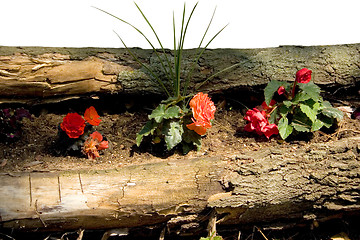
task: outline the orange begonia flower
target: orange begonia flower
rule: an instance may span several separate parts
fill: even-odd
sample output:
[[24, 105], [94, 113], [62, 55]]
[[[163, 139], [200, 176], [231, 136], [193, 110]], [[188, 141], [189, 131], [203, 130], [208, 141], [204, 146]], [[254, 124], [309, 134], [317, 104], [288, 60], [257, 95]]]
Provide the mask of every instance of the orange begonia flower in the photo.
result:
[[206, 133], [207, 129], [211, 128], [211, 120], [213, 120], [216, 109], [216, 108], [214, 104], [208, 96], [207, 94], [203, 94], [202, 91], [194, 96], [190, 102], [190, 106], [192, 109], [193, 114], [193, 118], [192, 119], [193, 123], [187, 125], [187, 128], [194, 131], [200, 135], [204, 135]]
[[99, 125], [101, 121], [99, 117], [100, 117], [97, 112], [93, 106], [92, 106], [87, 109], [86, 110], [84, 114], [84, 117], [86, 121], [90, 124], [94, 126], [98, 126]]
[[99, 132], [95, 131], [88, 137], [84, 143], [83, 148], [83, 153], [90, 159], [95, 159], [96, 157], [100, 157], [98, 150], [99, 151], [108, 148], [108, 141], [103, 141], [103, 137], [102, 136]]

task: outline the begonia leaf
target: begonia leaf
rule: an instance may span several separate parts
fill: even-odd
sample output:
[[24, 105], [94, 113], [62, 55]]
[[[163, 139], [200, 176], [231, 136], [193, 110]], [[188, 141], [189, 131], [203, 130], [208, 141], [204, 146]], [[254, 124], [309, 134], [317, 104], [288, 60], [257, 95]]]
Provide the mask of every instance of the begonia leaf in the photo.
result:
[[288, 119], [286, 117], [282, 117], [279, 121], [278, 125], [279, 133], [279, 134], [282, 139], [286, 139], [293, 131], [293, 127], [292, 126], [288, 124]]
[[[197, 150], [200, 150], [201, 146], [201, 135], [198, 134], [194, 131], [187, 129], [189, 128], [184, 128], [183, 141], [188, 144], [195, 145], [197, 148]], [[183, 147], [184, 155], [186, 148], [185, 150], [183, 145]]]
[[173, 148], [182, 141], [183, 128], [181, 124], [177, 121], [170, 121], [164, 125], [163, 132], [163, 133], [165, 136], [165, 140], [167, 147], [168, 150], [171, 150]]
[[311, 128], [306, 123], [299, 121], [293, 121], [291, 124], [294, 128], [296, 131], [303, 132], [310, 132]]
[[319, 87], [315, 84], [312, 82], [308, 82], [310, 83], [303, 83], [305, 84], [299, 83], [298, 83], [300, 88], [303, 92], [315, 101], [318, 101], [322, 99], [320, 95], [320, 91], [321, 91], [320, 87]]
[[322, 109], [322, 113], [327, 116], [331, 118], [335, 118], [341, 120], [343, 117], [343, 112], [335, 107], [334, 109], [328, 101], [324, 101], [323, 106], [324, 104], [324, 108]]
[[155, 108], [149, 116], [150, 121], [152, 119], [154, 119], [157, 123], [161, 123], [163, 119], [165, 114], [165, 110], [166, 106], [164, 104], [160, 104], [157, 108]]
[[302, 112], [306, 114], [306, 115], [313, 123], [316, 119], [317, 111], [312, 108], [309, 106], [305, 104], [300, 104], [300, 108]]
[[164, 119], [180, 118], [178, 117], [180, 117], [181, 109], [179, 106], [175, 105], [176, 106], [172, 106], [166, 109], [164, 113]]
[[321, 114], [319, 114], [318, 117], [318, 119], [322, 121], [324, 127], [325, 126], [326, 128], [330, 128], [333, 125], [334, 121], [334, 119], [325, 115]]
[[284, 105], [282, 105], [279, 110], [281, 116], [285, 117], [290, 111], [291, 109], [287, 107]]
[[278, 109], [279, 108], [275, 108], [271, 113], [269, 118], [268, 120], [270, 124], [276, 123], [275, 122], [277, 118], [278, 110]]
[[306, 94], [307, 93], [302, 92], [298, 92], [300, 93], [297, 93], [292, 101], [292, 102], [297, 103], [305, 101], [311, 98], [311, 96]]
[[287, 100], [283, 101], [283, 103], [286, 107], [290, 107], [293, 103], [291, 101]]
[[324, 126], [324, 124], [321, 120], [317, 119], [316, 118], [311, 127], [311, 131], [316, 131], [320, 129]]
[[264, 95], [266, 104], [269, 105], [272, 98], [273, 98], [274, 94], [278, 89], [279, 87], [284, 85], [286, 82], [274, 80], [271, 80], [267, 85], [264, 90]]
[[154, 132], [158, 126], [158, 124], [156, 122], [152, 121], [148, 121], [136, 136], [136, 142], [137, 146], [141, 146], [140, 145], [144, 136], [147, 136], [154, 133]]

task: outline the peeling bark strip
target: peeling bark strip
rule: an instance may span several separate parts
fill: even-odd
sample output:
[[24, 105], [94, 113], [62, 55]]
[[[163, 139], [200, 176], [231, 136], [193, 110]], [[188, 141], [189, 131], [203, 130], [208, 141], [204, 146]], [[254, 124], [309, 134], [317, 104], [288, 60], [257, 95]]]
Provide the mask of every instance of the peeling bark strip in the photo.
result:
[[17, 53], [10, 56], [0, 56], [0, 96], [4, 97], [37, 98], [78, 95], [96, 92], [111, 92], [121, 90], [121, 86], [117, 83], [117, 76], [120, 71], [132, 71], [131, 68], [107, 61], [94, 57], [90, 57], [80, 61], [72, 61], [69, 56], [56, 54], [45, 54], [34, 57], [27, 55]]
[[[286, 153], [280, 149], [266, 148], [255, 151], [242, 151], [231, 156], [207, 157], [177, 161], [154, 163], [103, 171], [81, 171], [81, 179], [78, 172], [40, 173], [30, 173], [31, 191], [29, 187], [29, 173], [0, 175], [0, 214], [1, 224], [4, 228], [48, 230], [126, 228], [165, 223], [170, 231], [177, 229], [185, 229], [189, 226], [199, 226], [206, 224], [210, 216], [217, 219], [217, 224], [241, 224], [281, 220], [286, 222], [321, 221], [334, 214], [355, 213], [360, 211], [360, 136], [346, 139], [319, 144], [312, 144], [294, 147], [292, 151]], [[212, 208], [218, 215], [208, 213]], [[29, 197], [33, 204], [29, 205]]]
[[[125, 49], [75, 48], [5, 47], [0, 46], [0, 102], [30, 102], [36, 100], [41, 103], [55, 97], [62, 99], [88, 94], [121, 92], [123, 94], [158, 94], [162, 91], [139, 67], [127, 53]], [[271, 80], [280, 80], [293, 81], [296, 71], [304, 67], [312, 69], [314, 82], [326, 89], [330, 87], [355, 88], [359, 86], [360, 78], [360, 44], [350, 44], [348, 45], [320, 46], [303, 47], [299, 46], [284, 46], [276, 48], [254, 49], [223, 49], [207, 50], [196, 66], [191, 83], [193, 87], [212, 75], [234, 64], [239, 63], [237, 67], [212, 79], [209, 83], [203, 86], [202, 90], [211, 92], [245, 87], [249, 88], [266, 84]], [[135, 53], [143, 62], [151, 65], [160, 75], [165, 76], [159, 72], [161, 64], [151, 50], [133, 49]], [[196, 50], [184, 50], [183, 69], [187, 72], [191, 67], [191, 63]]]

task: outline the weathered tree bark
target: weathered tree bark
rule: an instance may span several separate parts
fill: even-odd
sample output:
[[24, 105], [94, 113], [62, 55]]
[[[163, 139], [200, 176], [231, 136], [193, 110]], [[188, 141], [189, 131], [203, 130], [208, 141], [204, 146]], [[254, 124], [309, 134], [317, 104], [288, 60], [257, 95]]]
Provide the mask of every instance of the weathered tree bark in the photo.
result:
[[185, 231], [207, 223], [211, 211], [217, 214], [217, 224], [222, 225], [282, 221], [286, 223], [292, 222], [321, 221], [332, 215], [360, 212], [360, 137], [354, 137], [320, 144], [314, 144], [295, 147], [289, 152], [285, 152], [280, 149], [265, 148], [249, 152], [244, 151], [229, 157], [222, 156], [209, 158], [205, 157], [180, 161], [163, 162], [127, 167], [105, 171], [42, 173], [37, 172], [13, 174], [0, 175], [0, 208], [1, 224], [3, 228], [51, 230], [81, 229], [127, 228], [164, 223], [172, 231]]
[[[124, 49], [72, 48], [9, 47], [0, 47], [0, 103], [10, 102], [39, 103], [77, 97], [84, 95], [118, 93], [125, 94], [160, 94], [162, 90], [131, 57]], [[284, 46], [276, 48], [258, 49], [223, 49], [207, 50], [197, 64], [191, 81], [190, 88], [197, 86], [207, 78], [225, 68], [237, 63], [240, 64], [232, 69], [213, 78], [203, 86], [200, 90], [211, 92], [241, 88], [250, 89], [257, 86], [263, 86], [271, 80], [280, 80], [293, 81], [296, 71], [305, 66], [313, 71], [313, 80], [331, 93], [338, 92], [340, 88], [359, 88], [360, 76], [360, 44], [352, 44], [350, 45], [322, 46], [303, 47], [299, 46]], [[165, 77], [160, 71], [160, 64], [155, 54], [151, 50], [133, 49], [139, 59], [153, 68], [161, 77]], [[183, 61], [184, 76], [190, 68], [196, 50], [185, 50]], [[170, 50], [168, 54], [171, 59]]]

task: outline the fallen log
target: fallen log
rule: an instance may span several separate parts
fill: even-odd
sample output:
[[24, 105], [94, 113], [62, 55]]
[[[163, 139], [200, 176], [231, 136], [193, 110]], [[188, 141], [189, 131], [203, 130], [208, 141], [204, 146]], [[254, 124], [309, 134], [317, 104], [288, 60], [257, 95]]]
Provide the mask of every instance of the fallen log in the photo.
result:
[[[95, 94], [109, 94], [118, 93], [126, 95], [161, 94], [162, 90], [132, 58], [125, 49], [95, 48], [53, 48], [31, 47], [8, 47], [0, 46], [0, 103], [18, 102], [23, 103], [36, 103], [55, 102], [61, 100]], [[263, 86], [271, 80], [280, 80], [293, 81], [296, 71], [304, 67], [312, 69], [314, 82], [323, 87], [330, 95], [336, 93], [342, 94], [349, 89], [358, 89], [360, 80], [360, 44], [350, 44], [348, 45], [320, 46], [283, 46], [276, 48], [254, 49], [215, 49], [207, 50], [196, 64], [190, 88], [196, 87], [212, 75], [234, 64], [238, 64], [236, 67], [213, 78], [199, 89], [203, 91], [214, 92], [243, 88], [250, 90], [255, 87]], [[153, 51], [140, 49], [132, 49], [140, 60], [150, 65], [161, 77], [165, 76], [160, 70], [160, 63]], [[183, 66], [184, 72], [191, 70], [195, 50], [184, 50]], [[171, 58], [171, 52], [167, 51], [167, 56]]]
[[360, 212], [360, 137], [353, 137], [329, 142], [294, 146], [290, 152], [268, 147], [253, 151], [242, 151], [231, 156], [203, 157], [178, 161], [160, 162], [103, 171], [32, 172], [24, 173], [5, 173], [0, 176], [0, 216], [2, 228], [30, 230], [35, 229], [41, 231], [79, 229], [133, 228], [148, 225], [165, 224], [170, 231], [185, 232], [192, 228], [201, 228], [214, 215], [217, 219], [216, 224], [220, 226], [255, 223], [297, 223], [313, 221], [325, 221], [329, 216]]

